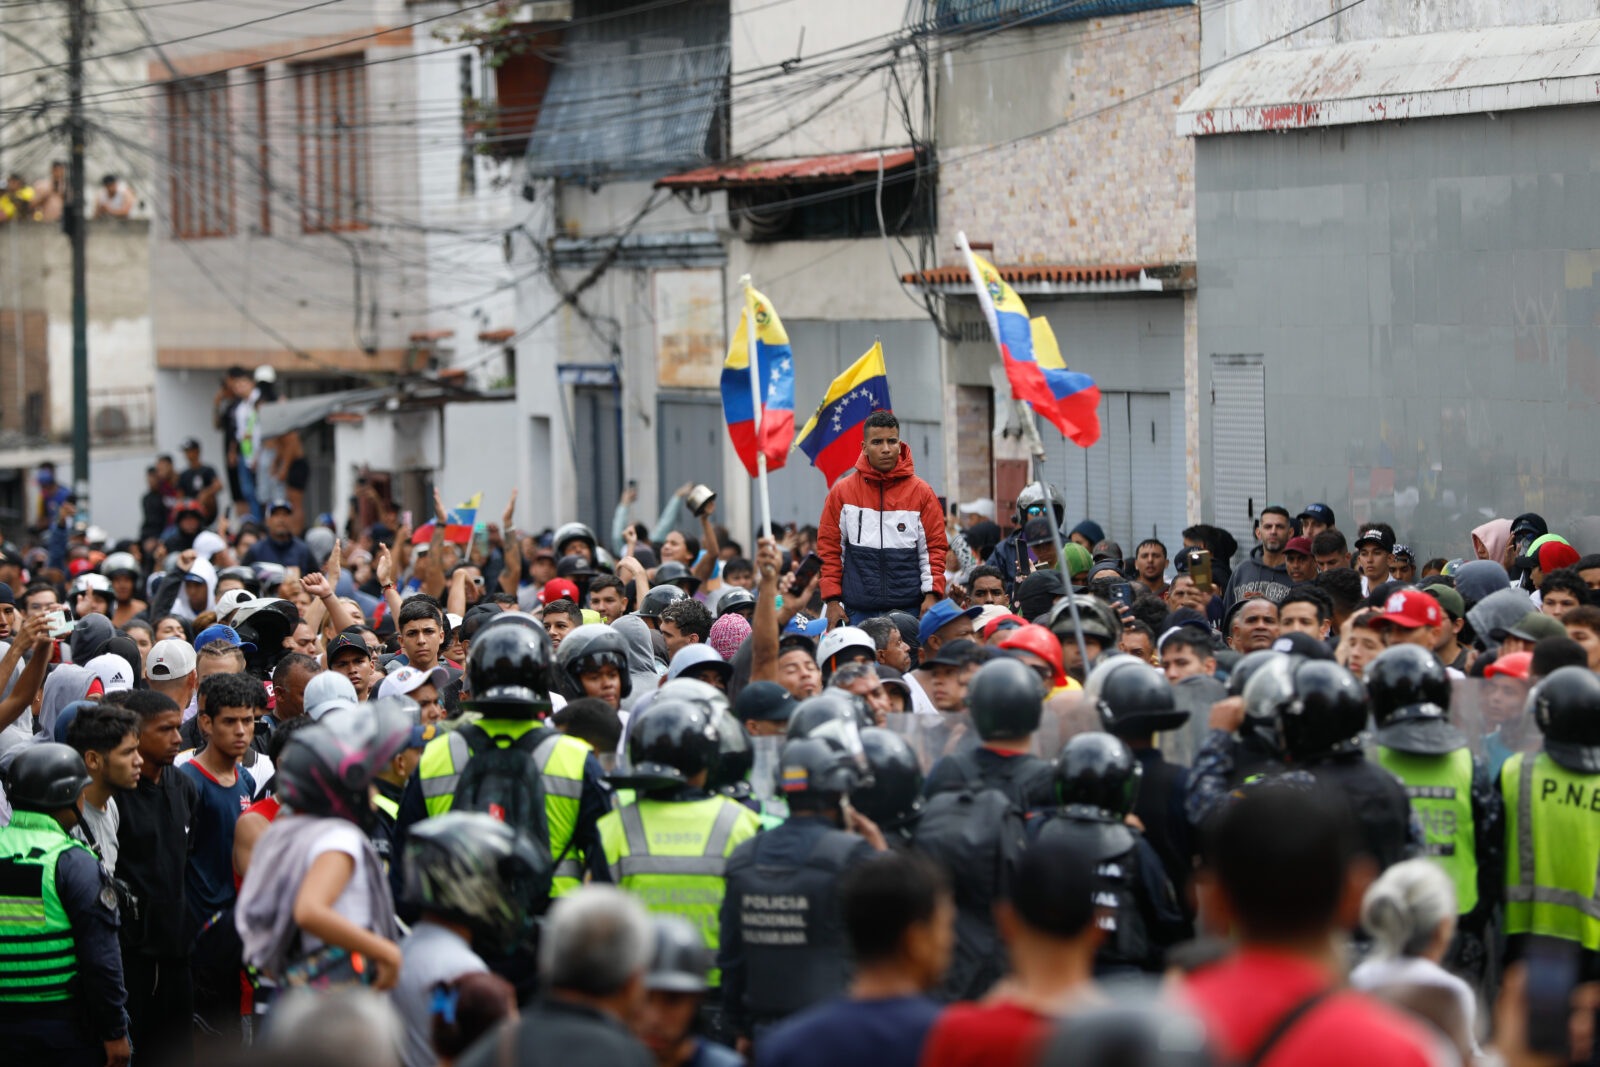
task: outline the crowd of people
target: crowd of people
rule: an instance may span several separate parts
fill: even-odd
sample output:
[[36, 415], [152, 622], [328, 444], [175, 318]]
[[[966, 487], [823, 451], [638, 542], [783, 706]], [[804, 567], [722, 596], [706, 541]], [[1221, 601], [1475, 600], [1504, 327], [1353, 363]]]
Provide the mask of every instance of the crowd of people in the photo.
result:
[[[4, 189], [0, 191], [0, 223], [60, 222], [65, 214], [69, 196], [67, 164], [58, 161], [51, 164], [48, 176], [29, 183], [16, 172], [7, 176]], [[138, 204], [138, 199], [127, 182], [114, 174], [105, 174], [94, 194], [92, 218], [129, 218]]]
[[[458, 544], [439, 496], [425, 541], [370, 492], [340, 532], [281, 498], [260, 503], [188, 452], [185, 472], [157, 465], [139, 536], [119, 540], [77, 521], [73, 497], [43, 471], [38, 539], [0, 555], [0, 1041], [26, 1064], [610, 1065], [825, 1067], [987, 1064], [1546, 1064], [1588, 1062], [1600, 977], [1600, 566], [1530, 513], [1463, 531], [1458, 556], [1418, 560], [1385, 523], [1358, 522], [1348, 538], [1325, 503], [1262, 509], [1250, 552], [1212, 525], [1123, 549], [1042, 481], [1025, 488], [1010, 515], [979, 499], [944, 513], [886, 411], [868, 418], [857, 468], [834, 485], [815, 528], [759, 532], [748, 554], [693, 485], [671, 496], [653, 525], [635, 522], [627, 493], [605, 538], [577, 521], [534, 535], [513, 528], [514, 503]], [[241, 374], [233, 402], [259, 397], [261, 380]]]

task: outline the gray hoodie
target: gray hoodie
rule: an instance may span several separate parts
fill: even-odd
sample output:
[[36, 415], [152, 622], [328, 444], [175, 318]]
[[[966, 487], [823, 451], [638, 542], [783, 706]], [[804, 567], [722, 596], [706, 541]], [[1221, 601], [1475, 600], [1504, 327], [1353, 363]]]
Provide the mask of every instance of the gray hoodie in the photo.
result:
[[612, 624], [612, 629], [623, 638], [626, 646], [631, 686], [630, 696], [623, 701], [623, 709], [630, 709], [643, 693], [653, 691], [659, 686], [662, 669], [655, 659], [650, 629], [644, 621], [633, 615], [625, 615]]

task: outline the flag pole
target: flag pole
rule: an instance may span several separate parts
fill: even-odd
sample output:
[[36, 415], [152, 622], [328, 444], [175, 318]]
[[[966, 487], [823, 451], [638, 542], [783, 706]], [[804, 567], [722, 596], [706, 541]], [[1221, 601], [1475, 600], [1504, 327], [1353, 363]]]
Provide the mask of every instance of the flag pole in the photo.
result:
[[[1075, 595], [1070, 584], [1070, 574], [1066, 566], [1058, 522], [1054, 514], [1054, 498], [1047, 483], [1037, 478], [1045, 499], [1056, 560], [1056, 568], [1063, 574], [1069, 607], [1080, 657], [1086, 677], [1090, 666]], [[980, 306], [984, 310], [997, 350], [1005, 367], [1006, 355], [996, 327], [996, 319], [992, 311], [992, 299], [984, 287], [979, 269], [964, 232], [957, 231], [956, 240], [969, 272]], [[1035, 431], [1031, 441], [1036, 474], [1044, 454], [1041, 440]]]
[[751, 276], [746, 274], [741, 277], [740, 282], [744, 296], [744, 316], [747, 347], [747, 362], [749, 373], [755, 434], [758, 492], [761, 509], [761, 537], [773, 536], [767, 470], [767, 464], [761, 432], [764, 419], [763, 402], [758, 361], [758, 350], [751, 292]]

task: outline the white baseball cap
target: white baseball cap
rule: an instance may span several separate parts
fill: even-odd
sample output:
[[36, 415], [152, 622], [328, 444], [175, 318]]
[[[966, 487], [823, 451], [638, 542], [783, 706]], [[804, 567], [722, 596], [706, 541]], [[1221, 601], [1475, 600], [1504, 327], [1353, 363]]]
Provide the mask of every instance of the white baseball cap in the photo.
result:
[[313, 676], [307, 684], [303, 697], [306, 714], [315, 721], [328, 712], [340, 708], [355, 708], [358, 703], [358, 697], [352, 684], [344, 674], [336, 671], [321, 671]]
[[188, 642], [179, 638], [168, 638], [155, 643], [146, 657], [145, 670], [146, 677], [154, 682], [169, 681], [185, 678], [196, 670], [197, 654]]
[[440, 690], [449, 680], [448, 670], [441, 666], [436, 666], [426, 671], [410, 666], [403, 666], [386, 677], [382, 684], [382, 695], [386, 697], [397, 695], [408, 695], [425, 683], [430, 683]]
[[84, 665], [85, 669], [96, 675], [100, 680], [105, 694], [132, 690], [134, 681], [133, 666], [121, 656], [114, 653], [105, 653], [91, 659]]
[[215, 610], [219, 621], [227, 622], [232, 613], [244, 602], [256, 599], [249, 591], [242, 589], [228, 590], [217, 598]]

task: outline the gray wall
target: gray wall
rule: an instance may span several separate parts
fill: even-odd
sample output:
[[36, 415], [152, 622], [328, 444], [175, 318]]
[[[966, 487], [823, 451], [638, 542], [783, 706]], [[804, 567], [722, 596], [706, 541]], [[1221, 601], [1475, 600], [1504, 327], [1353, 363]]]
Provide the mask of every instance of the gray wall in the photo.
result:
[[1600, 440], [1600, 305], [1594, 282], [1600, 263], [1600, 185], [1591, 174], [1597, 110], [1573, 107], [1353, 127], [1197, 138], [1201, 454], [1205, 518], [1214, 520], [1208, 369], [1214, 354], [1262, 354], [1265, 370], [1267, 496], [1292, 508], [1317, 499], [1331, 504], [1346, 532], [1367, 518], [1387, 521], [1422, 554], [1471, 555], [1469, 529], [1491, 517], [1538, 511], [1584, 550], [1584, 517], [1600, 514], [1600, 488], [1590, 467]]

